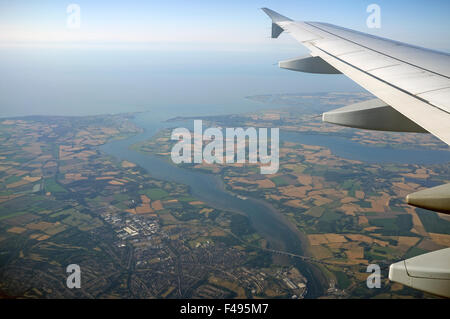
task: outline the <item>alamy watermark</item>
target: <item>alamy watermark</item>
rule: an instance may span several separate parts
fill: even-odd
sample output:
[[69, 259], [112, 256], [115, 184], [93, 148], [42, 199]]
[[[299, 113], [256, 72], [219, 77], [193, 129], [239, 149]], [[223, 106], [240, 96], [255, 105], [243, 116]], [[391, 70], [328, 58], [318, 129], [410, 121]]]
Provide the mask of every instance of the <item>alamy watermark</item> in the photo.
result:
[[[262, 164], [260, 170], [261, 174], [273, 174], [277, 172], [279, 168], [279, 128], [270, 128], [270, 139], [268, 138], [268, 128], [258, 128], [250, 127], [245, 129], [241, 128], [225, 128], [225, 155], [224, 152], [224, 138], [223, 131], [218, 127], [208, 128], [204, 131], [202, 120], [195, 120], [193, 134], [186, 128], [177, 128], [172, 131], [171, 139], [179, 141], [173, 147], [171, 153], [171, 158], [174, 163], [203, 163], [212, 164], [216, 163], [220, 164], [227, 163], [246, 163], [248, 158], [248, 163], [254, 164], [259, 162]], [[204, 142], [209, 142], [204, 146]]]
[[77, 4], [69, 4], [66, 9], [66, 13], [68, 14], [66, 22], [66, 25], [68, 29], [79, 29], [81, 26], [81, 10], [79, 5]]
[[377, 29], [381, 28], [381, 9], [379, 5], [377, 4], [371, 4], [367, 6], [366, 11], [366, 12], [371, 14], [367, 17], [366, 24], [368, 28], [377, 28]]
[[375, 264], [369, 264], [366, 270], [367, 273], [371, 273], [366, 280], [366, 284], [369, 289], [377, 288], [381, 288], [381, 269], [379, 265]]
[[77, 288], [81, 288], [81, 269], [79, 265], [75, 264], [71, 264], [67, 266], [66, 271], [69, 275], [66, 280], [66, 284], [69, 289]]

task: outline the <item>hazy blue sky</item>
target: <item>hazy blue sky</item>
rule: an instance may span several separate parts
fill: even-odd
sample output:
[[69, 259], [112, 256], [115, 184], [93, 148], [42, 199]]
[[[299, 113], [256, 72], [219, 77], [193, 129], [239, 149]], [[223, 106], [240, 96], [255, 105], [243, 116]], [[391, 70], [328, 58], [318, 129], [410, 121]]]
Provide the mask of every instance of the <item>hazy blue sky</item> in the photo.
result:
[[[129, 42], [146, 43], [150, 42], [167, 43], [215, 43], [220, 44], [267, 43], [268, 20], [258, 8], [269, 7], [294, 19], [313, 21], [323, 21], [376, 34], [431, 47], [446, 49], [450, 48], [450, 40], [447, 32], [450, 26], [450, 2], [445, 0], [416, 1], [412, 0], [363, 1], [353, 0], [338, 1], [310, 0], [281, 1], [229, 0], [223, 1], [175, 0], [159, 1], [105, 1], [82, 0], [78, 1], [56, 1], [0, 0], [0, 42], [73, 42], [84, 41], [94, 43]], [[382, 29], [367, 29], [365, 22], [367, 17], [366, 8], [370, 3], [376, 3], [381, 7], [382, 19]], [[77, 3], [81, 9], [81, 28], [77, 30], [67, 30], [66, 25], [67, 16], [66, 9], [70, 3]]]
[[[217, 103], [221, 108], [251, 94], [345, 90], [361, 90], [344, 76], [334, 75], [329, 76], [305, 74], [278, 69], [274, 64], [280, 60], [306, 54], [305, 50], [286, 34], [277, 39], [270, 39], [270, 19], [258, 8], [269, 7], [295, 20], [323, 21], [369, 33], [439, 50], [450, 51], [449, 21], [450, 1], [360, 1], [356, 0], [340, 1], [256, 1], [252, 0], [202, 1], [195, 0], [185, 1], [52, 1], [0, 0], [0, 116], [15, 114], [77, 114], [143, 110], [170, 105]], [[381, 29], [370, 29], [366, 27], [367, 5], [377, 3], [381, 9]], [[68, 29], [66, 23], [68, 15], [66, 9], [71, 2], [81, 7], [81, 24], [79, 29]]]

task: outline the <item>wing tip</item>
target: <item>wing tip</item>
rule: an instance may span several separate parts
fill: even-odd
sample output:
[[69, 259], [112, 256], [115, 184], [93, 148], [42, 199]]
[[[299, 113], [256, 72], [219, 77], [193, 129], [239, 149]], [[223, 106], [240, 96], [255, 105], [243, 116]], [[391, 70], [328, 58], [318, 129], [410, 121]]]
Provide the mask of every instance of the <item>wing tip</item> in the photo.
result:
[[262, 7], [261, 10], [265, 12], [272, 20], [275, 24], [277, 22], [288, 21], [292, 21], [292, 20], [270, 9], [266, 7]]

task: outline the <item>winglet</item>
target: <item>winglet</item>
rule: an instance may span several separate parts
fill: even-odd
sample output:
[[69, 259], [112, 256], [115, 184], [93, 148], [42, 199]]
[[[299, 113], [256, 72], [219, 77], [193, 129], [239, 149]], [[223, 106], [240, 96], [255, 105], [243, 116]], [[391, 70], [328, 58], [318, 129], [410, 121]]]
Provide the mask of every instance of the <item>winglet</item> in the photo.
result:
[[271, 18], [273, 23], [281, 22], [286, 21], [292, 21], [292, 20], [284, 16], [283, 16], [276, 12], [270, 9], [266, 8], [262, 8], [263, 11]]
[[262, 9], [272, 20], [272, 32], [271, 37], [274, 38], [278, 38], [278, 37], [283, 31], [282, 27], [281, 27], [276, 23], [279, 22], [288, 21], [292, 21], [292, 20], [286, 17], [281, 15], [274, 11], [267, 8], [262, 8]]

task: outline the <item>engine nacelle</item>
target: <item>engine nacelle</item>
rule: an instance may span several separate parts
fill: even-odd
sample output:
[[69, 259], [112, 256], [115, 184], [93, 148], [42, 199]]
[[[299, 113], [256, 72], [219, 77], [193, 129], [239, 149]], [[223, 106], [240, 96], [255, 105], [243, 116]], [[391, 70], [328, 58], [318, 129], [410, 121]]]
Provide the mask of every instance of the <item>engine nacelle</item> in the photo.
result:
[[406, 198], [408, 204], [418, 207], [442, 213], [450, 214], [450, 183], [422, 190], [414, 193], [408, 194]]
[[309, 56], [304, 56], [279, 62], [279, 67], [282, 68], [301, 72], [323, 74], [341, 74], [341, 72], [319, 57], [315, 57], [308, 55]]
[[450, 272], [449, 268], [450, 258], [450, 248], [447, 248], [414, 257], [409, 259], [392, 264], [389, 269], [389, 278], [391, 281], [400, 283], [404, 285], [440, 296], [450, 298]]
[[329, 123], [345, 126], [364, 129], [386, 131], [405, 132], [428, 133], [423, 128], [403, 115], [399, 112], [379, 99], [375, 99], [354, 104], [327, 112], [323, 113], [322, 120]]

